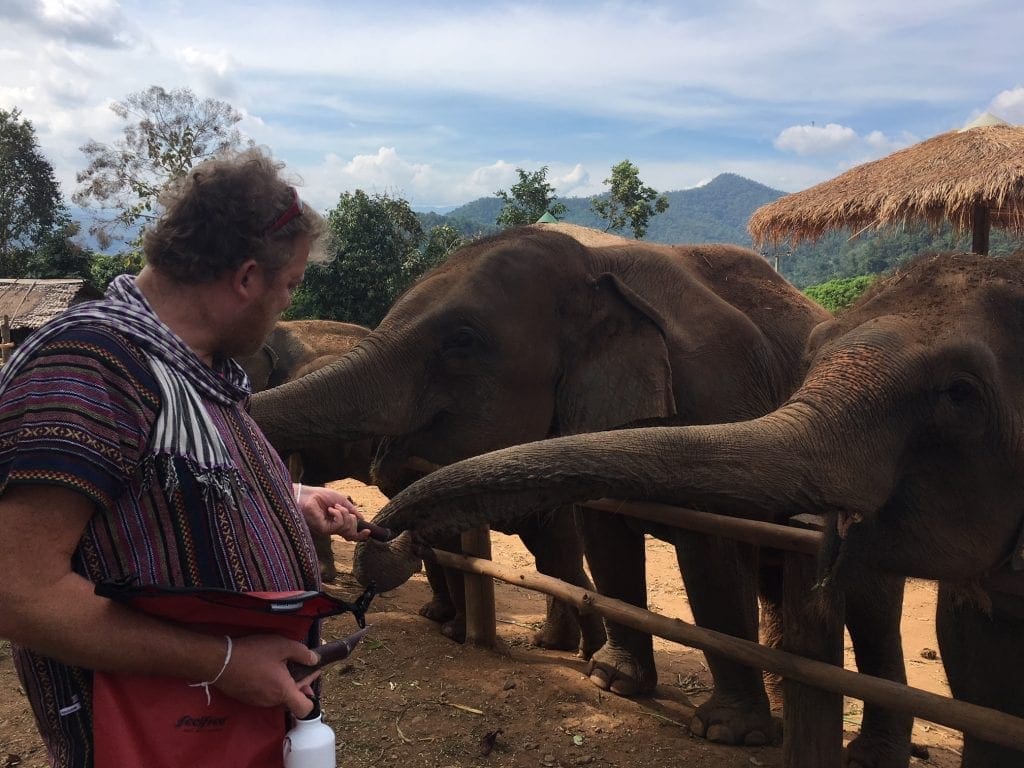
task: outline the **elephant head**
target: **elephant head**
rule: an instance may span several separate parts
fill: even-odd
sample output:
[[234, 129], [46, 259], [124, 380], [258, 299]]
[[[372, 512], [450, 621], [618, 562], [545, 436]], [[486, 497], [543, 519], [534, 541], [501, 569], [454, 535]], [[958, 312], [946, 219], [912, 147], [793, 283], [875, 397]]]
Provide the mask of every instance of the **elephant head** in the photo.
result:
[[[1023, 623], [1020, 601], [997, 590], [963, 592], [955, 585], [1024, 566], [1024, 258], [949, 254], [923, 256], [879, 284], [852, 309], [816, 327], [809, 340], [802, 382], [780, 408], [758, 418], [716, 425], [642, 428], [570, 436], [513, 447], [443, 468], [395, 496], [376, 521], [404, 534], [392, 553], [383, 545], [358, 547], [355, 572], [359, 578], [392, 585], [410, 569], [418, 541], [542, 508], [603, 497], [649, 500], [769, 520], [800, 512], [827, 513], [829, 522], [822, 554], [822, 577], [838, 589], [853, 584], [863, 573], [878, 571], [940, 580], [939, 640], [954, 695], [1024, 716]], [[1022, 765], [1024, 755], [966, 737], [964, 766]]]
[[369, 333], [369, 329], [350, 323], [322, 320], [297, 320], [293, 321], [279, 321], [255, 354], [236, 359], [249, 376], [252, 391], [257, 392], [280, 385], [329, 362], [325, 357], [331, 355], [338, 357], [352, 350], [363, 337]]
[[[387, 438], [378, 452], [374, 478], [386, 493], [394, 493], [414, 478], [403, 470], [414, 456], [441, 465], [506, 446], [556, 435], [613, 428], [633, 423], [733, 419], [771, 409], [791, 384], [786, 380], [805, 334], [824, 314], [791, 290], [754, 253], [727, 246], [685, 249], [688, 261], [666, 246], [651, 246], [597, 233], [601, 245], [591, 246], [555, 230], [528, 227], [464, 246], [400, 297], [378, 327], [343, 359], [315, 373], [253, 397], [250, 411], [275, 446], [290, 450], [333, 439], [375, 434]], [[744, 291], [755, 279], [764, 285], [758, 293]], [[734, 287], [718, 278], [732, 268]]]

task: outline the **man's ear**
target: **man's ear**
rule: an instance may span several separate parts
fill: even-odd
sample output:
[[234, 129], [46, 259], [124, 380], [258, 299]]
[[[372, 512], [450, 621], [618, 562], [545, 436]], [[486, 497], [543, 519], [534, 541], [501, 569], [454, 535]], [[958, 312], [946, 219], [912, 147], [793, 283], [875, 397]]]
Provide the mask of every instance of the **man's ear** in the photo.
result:
[[249, 298], [258, 287], [258, 282], [261, 276], [261, 271], [257, 262], [253, 259], [249, 259], [242, 263], [233, 274], [231, 284], [233, 291], [244, 298]]

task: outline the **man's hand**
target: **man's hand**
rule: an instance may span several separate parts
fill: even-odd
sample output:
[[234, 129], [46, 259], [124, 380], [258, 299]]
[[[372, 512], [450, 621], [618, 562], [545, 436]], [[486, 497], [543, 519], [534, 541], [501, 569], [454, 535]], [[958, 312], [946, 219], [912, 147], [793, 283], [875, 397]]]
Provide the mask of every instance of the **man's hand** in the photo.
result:
[[335, 490], [324, 487], [313, 487], [300, 485], [297, 504], [311, 530], [318, 533], [341, 536], [350, 541], [363, 541], [370, 537], [370, 530], [358, 530], [358, 522], [363, 519], [358, 509], [349, 497]]
[[235, 639], [231, 659], [214, 685], [224, 693], [247, 703], [265, 706], [283, 704], [297, 717], [304, 717], [312, 710], [313, 704], [309, 696], [312, 692], [309, 686], [320, 674], [320, 669], [298, 682], [293, 680], [285, 663], [291, 660], [301, 664], [315, 664], [319, 659], [315, 653], [300, 643], [272, 635], [251, 635]]

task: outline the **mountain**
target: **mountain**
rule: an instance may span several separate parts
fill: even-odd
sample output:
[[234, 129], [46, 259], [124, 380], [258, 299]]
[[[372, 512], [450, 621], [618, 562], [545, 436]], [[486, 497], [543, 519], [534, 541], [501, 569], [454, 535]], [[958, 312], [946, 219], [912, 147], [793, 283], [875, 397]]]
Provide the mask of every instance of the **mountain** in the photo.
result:
[[[650, 219], [645, 241], [671, 243], [725, 242], [750, 246], [751, 240], [745, 224], [755, 209], [786, 194], [736, 174], [726, 173], [718, 176], [704, 186], [666, 193], [669, 203], [668, 210]], [[475, 235], [497, 231], [495, 221], [503, 206], [499, 197], [485, 197], [455, 208], [443, 216], [432, 215], [427, 219], [423, 217], [425, 226], [447, 223], [467, 235]], [[606, 225], [590, 208], [590, 197], [558, 198], [568, 209], [562, 221], [600, 229]], [[628, 228], [623, 234], [630, 235]]]

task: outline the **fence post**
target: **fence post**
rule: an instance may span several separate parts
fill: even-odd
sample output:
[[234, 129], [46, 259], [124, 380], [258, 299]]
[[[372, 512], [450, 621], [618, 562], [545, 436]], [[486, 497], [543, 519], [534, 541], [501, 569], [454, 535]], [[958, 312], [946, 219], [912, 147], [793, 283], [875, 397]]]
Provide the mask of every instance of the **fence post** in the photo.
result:
[[[783, 634], [782, 651], [843, 667], [843, 608], [840, 597], [829, 601], [811, 591], [816, 579], [815, 557], [795, 552], [785, 552], [784, 557], [783, 596]], [[843, 709], [844, 696], [783, 678], [783, 764], [788, 768], [816, 768], [842, 765]], [[820, 529], [817, 518], [806, 520], [807, 516], [798, 516], [789, 523], [798, 527]]]
[[[495, 647], [497, 642], [494, 587], [493, 581], [489, 576], [470, 574], [464, 574], [466, 617], [466, 642], [480, 646]], [[465, 555], [491, 560], [490, 530], [488, 525], [461, 533], [462, 548]]]

